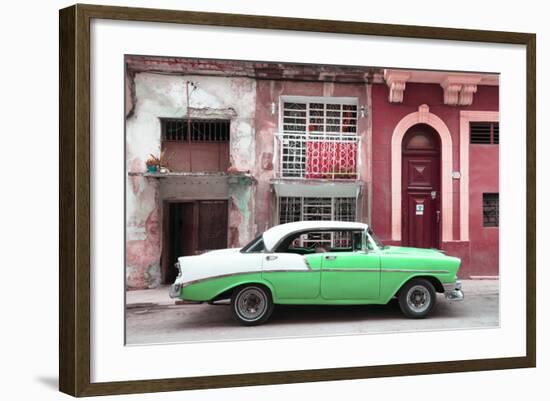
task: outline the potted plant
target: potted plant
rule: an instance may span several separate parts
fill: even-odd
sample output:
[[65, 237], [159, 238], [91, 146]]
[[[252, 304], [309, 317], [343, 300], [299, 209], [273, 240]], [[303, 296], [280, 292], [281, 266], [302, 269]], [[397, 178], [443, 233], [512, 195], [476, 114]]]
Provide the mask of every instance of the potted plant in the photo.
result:
[[149, 159], [147, 159], [145, 163], [147, 168], [147, 172], [151, 172], [152, 173], [157, 172], [166, 173], [170, 171], [167, 167], [168, 157], [166, 157], [165, 150], [163, 150], [158, 158], [151, 153]]
[[151, 155], [151, 157], [145, 161], [146, 166], [148, 174], [149, 173], [153, 173], [158, 171], [159, 166], [158, 159], [155, 157]]

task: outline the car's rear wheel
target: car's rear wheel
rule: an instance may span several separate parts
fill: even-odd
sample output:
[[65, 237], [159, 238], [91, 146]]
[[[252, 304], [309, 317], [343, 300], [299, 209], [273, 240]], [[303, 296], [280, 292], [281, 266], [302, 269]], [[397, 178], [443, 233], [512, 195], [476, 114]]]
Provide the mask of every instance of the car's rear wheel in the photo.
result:
[[436, 293], [433, 284], [427, 280], [423, 279], [413, 279], [404, 285], [400, 291], [398, 296], [400, 308], [404, 315], [410, 318], [424, 318], [431, 312], [435, 305], [436, 299]]
[[235, 290], [231, 300], [231, 306], [234, 317], [242, 324], [249, 326], [262, 324], [268, 320], [273, 311], [273, 301], [270, 293], [265, 287], [258, 285], [246, 285]]

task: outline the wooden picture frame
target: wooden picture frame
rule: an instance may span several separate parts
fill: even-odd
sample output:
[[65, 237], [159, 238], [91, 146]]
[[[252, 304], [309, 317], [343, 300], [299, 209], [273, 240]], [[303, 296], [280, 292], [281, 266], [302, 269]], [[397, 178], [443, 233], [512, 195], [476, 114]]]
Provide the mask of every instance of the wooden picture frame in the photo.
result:
[[[88, 5], [76, 5], [60, 10], [59, 21], [60, 32], [59, 109], [60, 131], [59, 222], [60, 226], [59, 337], [59, 391], [75, 396], [87, 396], [274, 384], [369, 378], [534, 367], [536, 363], [536, 274], [535, 270], [536, 210], [536, 165], [536, 122], [536, 38], [535, 34], [338, 21], [148, 9]], [[527, 92], [526, 147], [527, 151], [526, 236], [526, 356], [517, 357], [358, 367], [352, 367], [214, 376], [92, 383], [90, 379], [91, 345], [90, 316], [90, 198], [90, 20], [100, 19], [214, 26], [368, 35], [407, 38], [481, 42], [523, 45], [526, 49]]]

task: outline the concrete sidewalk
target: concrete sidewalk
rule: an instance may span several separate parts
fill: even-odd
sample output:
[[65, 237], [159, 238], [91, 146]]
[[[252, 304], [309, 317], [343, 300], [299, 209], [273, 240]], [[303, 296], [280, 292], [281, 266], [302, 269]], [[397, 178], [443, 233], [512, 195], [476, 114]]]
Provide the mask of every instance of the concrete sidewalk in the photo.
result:
[[130, 308], [150, 305], [151, 306], [163, 306], [174, 305], [176, 300], [169, 297], [169, 291], [170, 285], [162, 285], [157, 288], [141, 290], [126, 290], [126, 306]]
[[[176, 304], [176, 300], [169, 297], [169, 285], [163, 285], [155, 289], [137, 290], [128, 290], [126, 293], [126, 306], [129, 308], [135, 308], [151, 306], [172, 306]], [[499, 280], [493, 280], [461, 280], [465, 296], [465, 300], [467, 300], [469, 294], [484, 295], [498, 295], [499, 291]]]

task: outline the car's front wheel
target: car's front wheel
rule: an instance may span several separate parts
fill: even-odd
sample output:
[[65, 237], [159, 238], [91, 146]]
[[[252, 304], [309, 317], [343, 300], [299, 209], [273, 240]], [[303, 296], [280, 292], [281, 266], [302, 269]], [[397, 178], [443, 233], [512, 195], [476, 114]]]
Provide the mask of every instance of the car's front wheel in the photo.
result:
[[272, 313], [274, 308], [272, 298], [270, 292], [262, 286], [258, 285], [248, 285], [236, 289], [231, 300], [231, 306], [233, 314], [235, 317], [241, 324], [249, 326], [262, 324], [268, 320]]
[[436, 294], [434, 286], [428, 280], [422, 279], [413, 279], [404, 285], [402, 289], [400, 290], [398, 298], [400, 308], [404, 315], [410, 318], [424, 318], [430, 313], [434, 306], [436, 301]]

